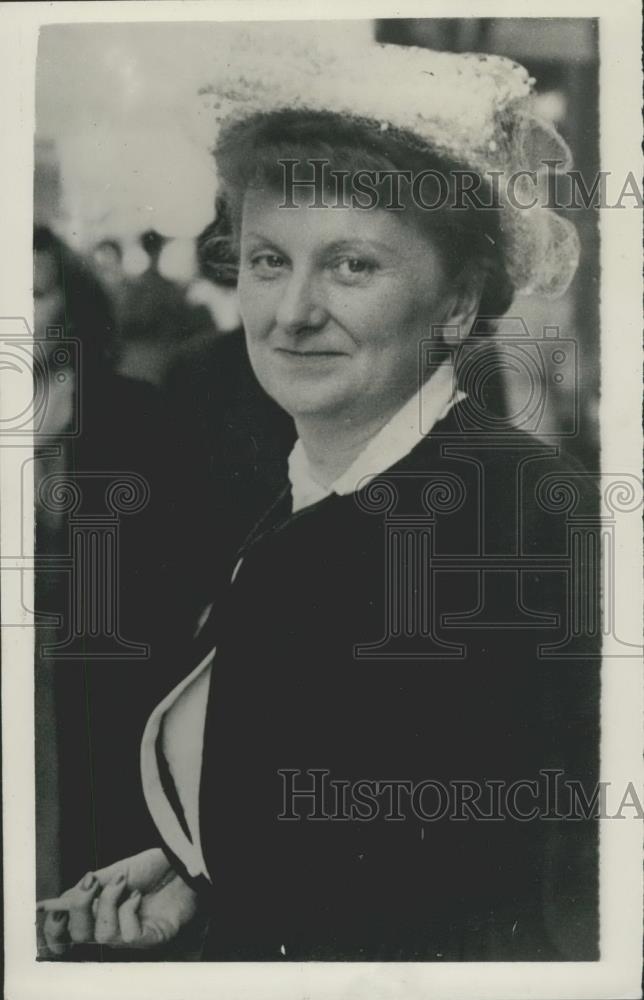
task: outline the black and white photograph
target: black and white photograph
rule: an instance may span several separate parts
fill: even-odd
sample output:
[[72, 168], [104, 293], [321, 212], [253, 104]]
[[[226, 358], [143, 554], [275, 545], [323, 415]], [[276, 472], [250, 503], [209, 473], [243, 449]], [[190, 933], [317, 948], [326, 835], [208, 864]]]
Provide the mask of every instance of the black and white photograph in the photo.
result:
[[211, 998], [641, 997], [642, 936], [641, 215], [642, 205], [640, 13], [636, 3], [494, 6], [479, 2], [390, 8], [206, 2], [3, 4], [6, 120], [7, 150], [0, 323], [3, 640], [4, 871], [7, 997]]

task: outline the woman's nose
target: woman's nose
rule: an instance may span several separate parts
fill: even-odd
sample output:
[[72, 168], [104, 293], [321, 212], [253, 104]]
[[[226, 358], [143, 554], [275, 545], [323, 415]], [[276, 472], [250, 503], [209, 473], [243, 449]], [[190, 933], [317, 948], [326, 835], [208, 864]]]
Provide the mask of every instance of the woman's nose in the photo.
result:
[[327, 313], [322, 292], [314, 278], [309, 272], [299, 274], [293, 273], [290, 277], [284, 291], [276, 312], [276, 321], [280, 328], [291, 334], [318, 328], [326, 323]]

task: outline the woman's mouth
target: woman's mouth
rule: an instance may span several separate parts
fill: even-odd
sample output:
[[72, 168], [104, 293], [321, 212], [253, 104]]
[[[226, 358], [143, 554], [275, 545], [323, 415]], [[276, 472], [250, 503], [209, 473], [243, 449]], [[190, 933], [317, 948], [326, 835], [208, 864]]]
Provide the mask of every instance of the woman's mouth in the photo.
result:
[[329, 350], [300, 350], [284, 348], [275, 348], [277, 353], [298, 359], [328, 358], [345, 356], [345, 352]]

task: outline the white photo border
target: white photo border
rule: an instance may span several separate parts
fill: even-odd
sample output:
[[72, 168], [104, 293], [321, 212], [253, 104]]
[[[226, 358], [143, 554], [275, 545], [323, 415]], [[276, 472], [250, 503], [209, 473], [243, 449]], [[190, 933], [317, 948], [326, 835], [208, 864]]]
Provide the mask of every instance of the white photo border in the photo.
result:
[[[471, 998], [497, 1000], [527, 998], [640, 998], [642, 939], [642, 823], [635, 821], [600, 821], [601, 958], [598, 962], [417, 964], [413, 963], [36, 963], [35, 896], [33, 629], [10, 626], [2, 633], [3, 785], [6, 996], [14, 1000], [112, 999], [197, 1000], [340, 998]], [[355, 0], [349, 12], [343, 0], [327, 0], [323, 8], [310, 0], [197, 0], [154, 2], [3, 3], [0, 7], [0, 126], [6, 152], [0, 160], [3, 233], [0, 278], [0, 323], [22, 316], [32, 323], [31, 247], [33, 191], [34, 84], [38, 31], [43, 24], [158, 21], [355, 20], [383, 17], [574, 17], [599, 19], [601, 167], [617, 176], [641, 176], [641, 15], [637, 0], [547, 0], [519, 5], [489, 0], [438, 0], [396, 4]], [[641, 476], [641, 364], [642, 286], [641, 213], [630, 210], [601, 212], [601, 421], [602, 471]], [[605, 657], [603, 666], [601, 780], [642, 788], [642, 668], [638, 660]], [[22, 538], [28, 544], [33, 536], [32, 511], [20, 512], [19, 483], [11, 480], [11, 457], [0, 439], [0, 486], [2, 493], [1, 552], [11, 555], [16, 522], [22, 520]], [[619, 551], [620, 590], [630, 596], [629, 612], [637, 635], [642, 605], [642, 544], [638, 518], [632, 518], [632, 534]], [[10, 561], [3, 561], [3, 614], [8, 617], [13, 593]], [[12, 412], [9, 391], [0, 405], [0, 416]], [[23, 574], [24, 587], [33, 585], [28, 574]]]

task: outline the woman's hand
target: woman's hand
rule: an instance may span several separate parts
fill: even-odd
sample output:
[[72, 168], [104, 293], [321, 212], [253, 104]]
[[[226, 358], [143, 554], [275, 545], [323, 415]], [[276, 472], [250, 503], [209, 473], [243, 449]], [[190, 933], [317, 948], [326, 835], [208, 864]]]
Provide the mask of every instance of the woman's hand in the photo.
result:
[[154, 848], [84, 876], [78, 884], [57, 898], [40, 901], [36, 909], [46, 912], [39, 938], [39, 945], [44, 944], [50, 953], [57, 956], [63, 955], [71, 943], [95, 943], [117, 948], [150, 949], [172, 941], [197, 913], [197, 896], [172, 868], [162, 850]]

